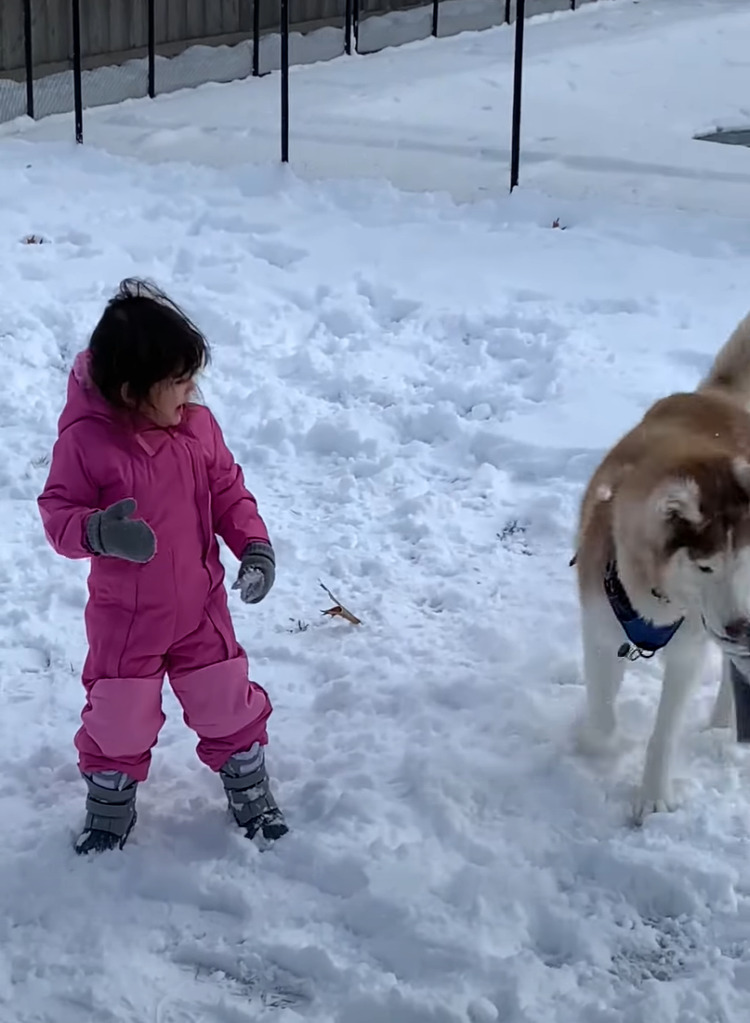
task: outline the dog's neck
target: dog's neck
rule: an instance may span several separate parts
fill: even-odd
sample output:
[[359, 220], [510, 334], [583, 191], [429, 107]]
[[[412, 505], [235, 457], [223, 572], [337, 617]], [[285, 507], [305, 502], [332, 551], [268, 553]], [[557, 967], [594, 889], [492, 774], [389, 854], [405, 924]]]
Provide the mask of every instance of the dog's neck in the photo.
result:
[[641, 617], [658, 625], [666, 625], [671, 624], [686, 613], [686, 608], [679, 603], [669, 599], [669, 595], [662, 592], [657, 581], [641, 561], [626, 557], [617, 561], [617, 571], [621, 582], [633, 607]]

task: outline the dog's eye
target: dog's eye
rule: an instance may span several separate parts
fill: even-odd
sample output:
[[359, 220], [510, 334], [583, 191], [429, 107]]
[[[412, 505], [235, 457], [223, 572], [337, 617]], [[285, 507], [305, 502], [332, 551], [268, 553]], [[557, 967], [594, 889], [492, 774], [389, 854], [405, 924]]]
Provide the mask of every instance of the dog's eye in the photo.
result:
[[703, 573], [708, 574], [712, 574], [714, 570], [712, 567], [705, 565], [699, 565], [699, 570]]

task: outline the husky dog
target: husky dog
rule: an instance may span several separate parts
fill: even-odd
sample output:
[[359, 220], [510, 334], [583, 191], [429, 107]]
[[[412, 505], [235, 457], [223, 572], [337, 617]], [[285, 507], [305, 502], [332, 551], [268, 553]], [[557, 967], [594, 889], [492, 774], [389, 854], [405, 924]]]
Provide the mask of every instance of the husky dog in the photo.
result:
[[576, 555], [582, 622], [587, 711], [582, 741], [589, 750], [607, 750], [616, 735], [615, 703], [627, 661], [663, 650], [664, 670], [656, 722], [648, 744], [642, 783], [633, 814], [638, 824], [650, 813], [673, 809], [672, 762], [686, 704], [700, 680], [709, 641], [714, 640], [723, 652], [722, 682], [711, 722], [714, 727], [728, 727], [732, 713], [731, 666], [750, 658], [750, 317], [746, 316], [719, 352], [711, 369], [694, 393], [676, 393], [655, 403], [636, 426], [605, 457], [591, 479], [582, 501]]

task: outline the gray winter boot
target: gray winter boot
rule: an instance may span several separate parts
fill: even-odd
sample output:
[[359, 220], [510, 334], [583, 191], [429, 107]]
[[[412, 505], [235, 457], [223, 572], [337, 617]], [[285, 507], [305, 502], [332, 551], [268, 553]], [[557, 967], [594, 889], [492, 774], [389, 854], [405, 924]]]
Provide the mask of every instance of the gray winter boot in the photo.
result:
[[271, 791], [265, 764], [264, 748], [256, 742], [249, 750], [236, 753], [226, 762], [219, 772], [228, 798], [229, 807], [238, 825], [245, 830], [246, 836], [251, 839], [259, 839], [266, 843], [271, 843], [286, 834], [289, 829]]
[[135, 806], [137, 782], [124, 773], [115, 770], [83, 775], [88, 788], [88, 796], [86, 802], [86, 817], [83, 830], [75, 843], [75, 851], [79, 854], [105, 851], [117, 848], [122, 849], [137, 819]]

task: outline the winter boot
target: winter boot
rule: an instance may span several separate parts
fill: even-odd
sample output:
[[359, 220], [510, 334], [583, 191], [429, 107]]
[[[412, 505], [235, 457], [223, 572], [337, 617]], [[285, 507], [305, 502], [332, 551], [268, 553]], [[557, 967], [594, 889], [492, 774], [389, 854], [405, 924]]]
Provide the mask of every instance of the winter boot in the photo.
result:
[[244, 830], [247, 837], [254, 840], [259, 840], [261, 844], [270, 843], [282, 837], [289, 830], [272, 794], [265, 765], [264, 748], [256, 742], [249, 750], [236, 753], [226, 762], [219, 772], [228, 798], [229, 807], [238, 825]]
[[83, 775], [88, 788], [87, 811], [83, 830], [75, 843], [75, 851], [79, 854], [107, 851], [118, 848], [122, 849], [137, 819], [135, 806], [137, 782], [124, 773], [112, 770]]

